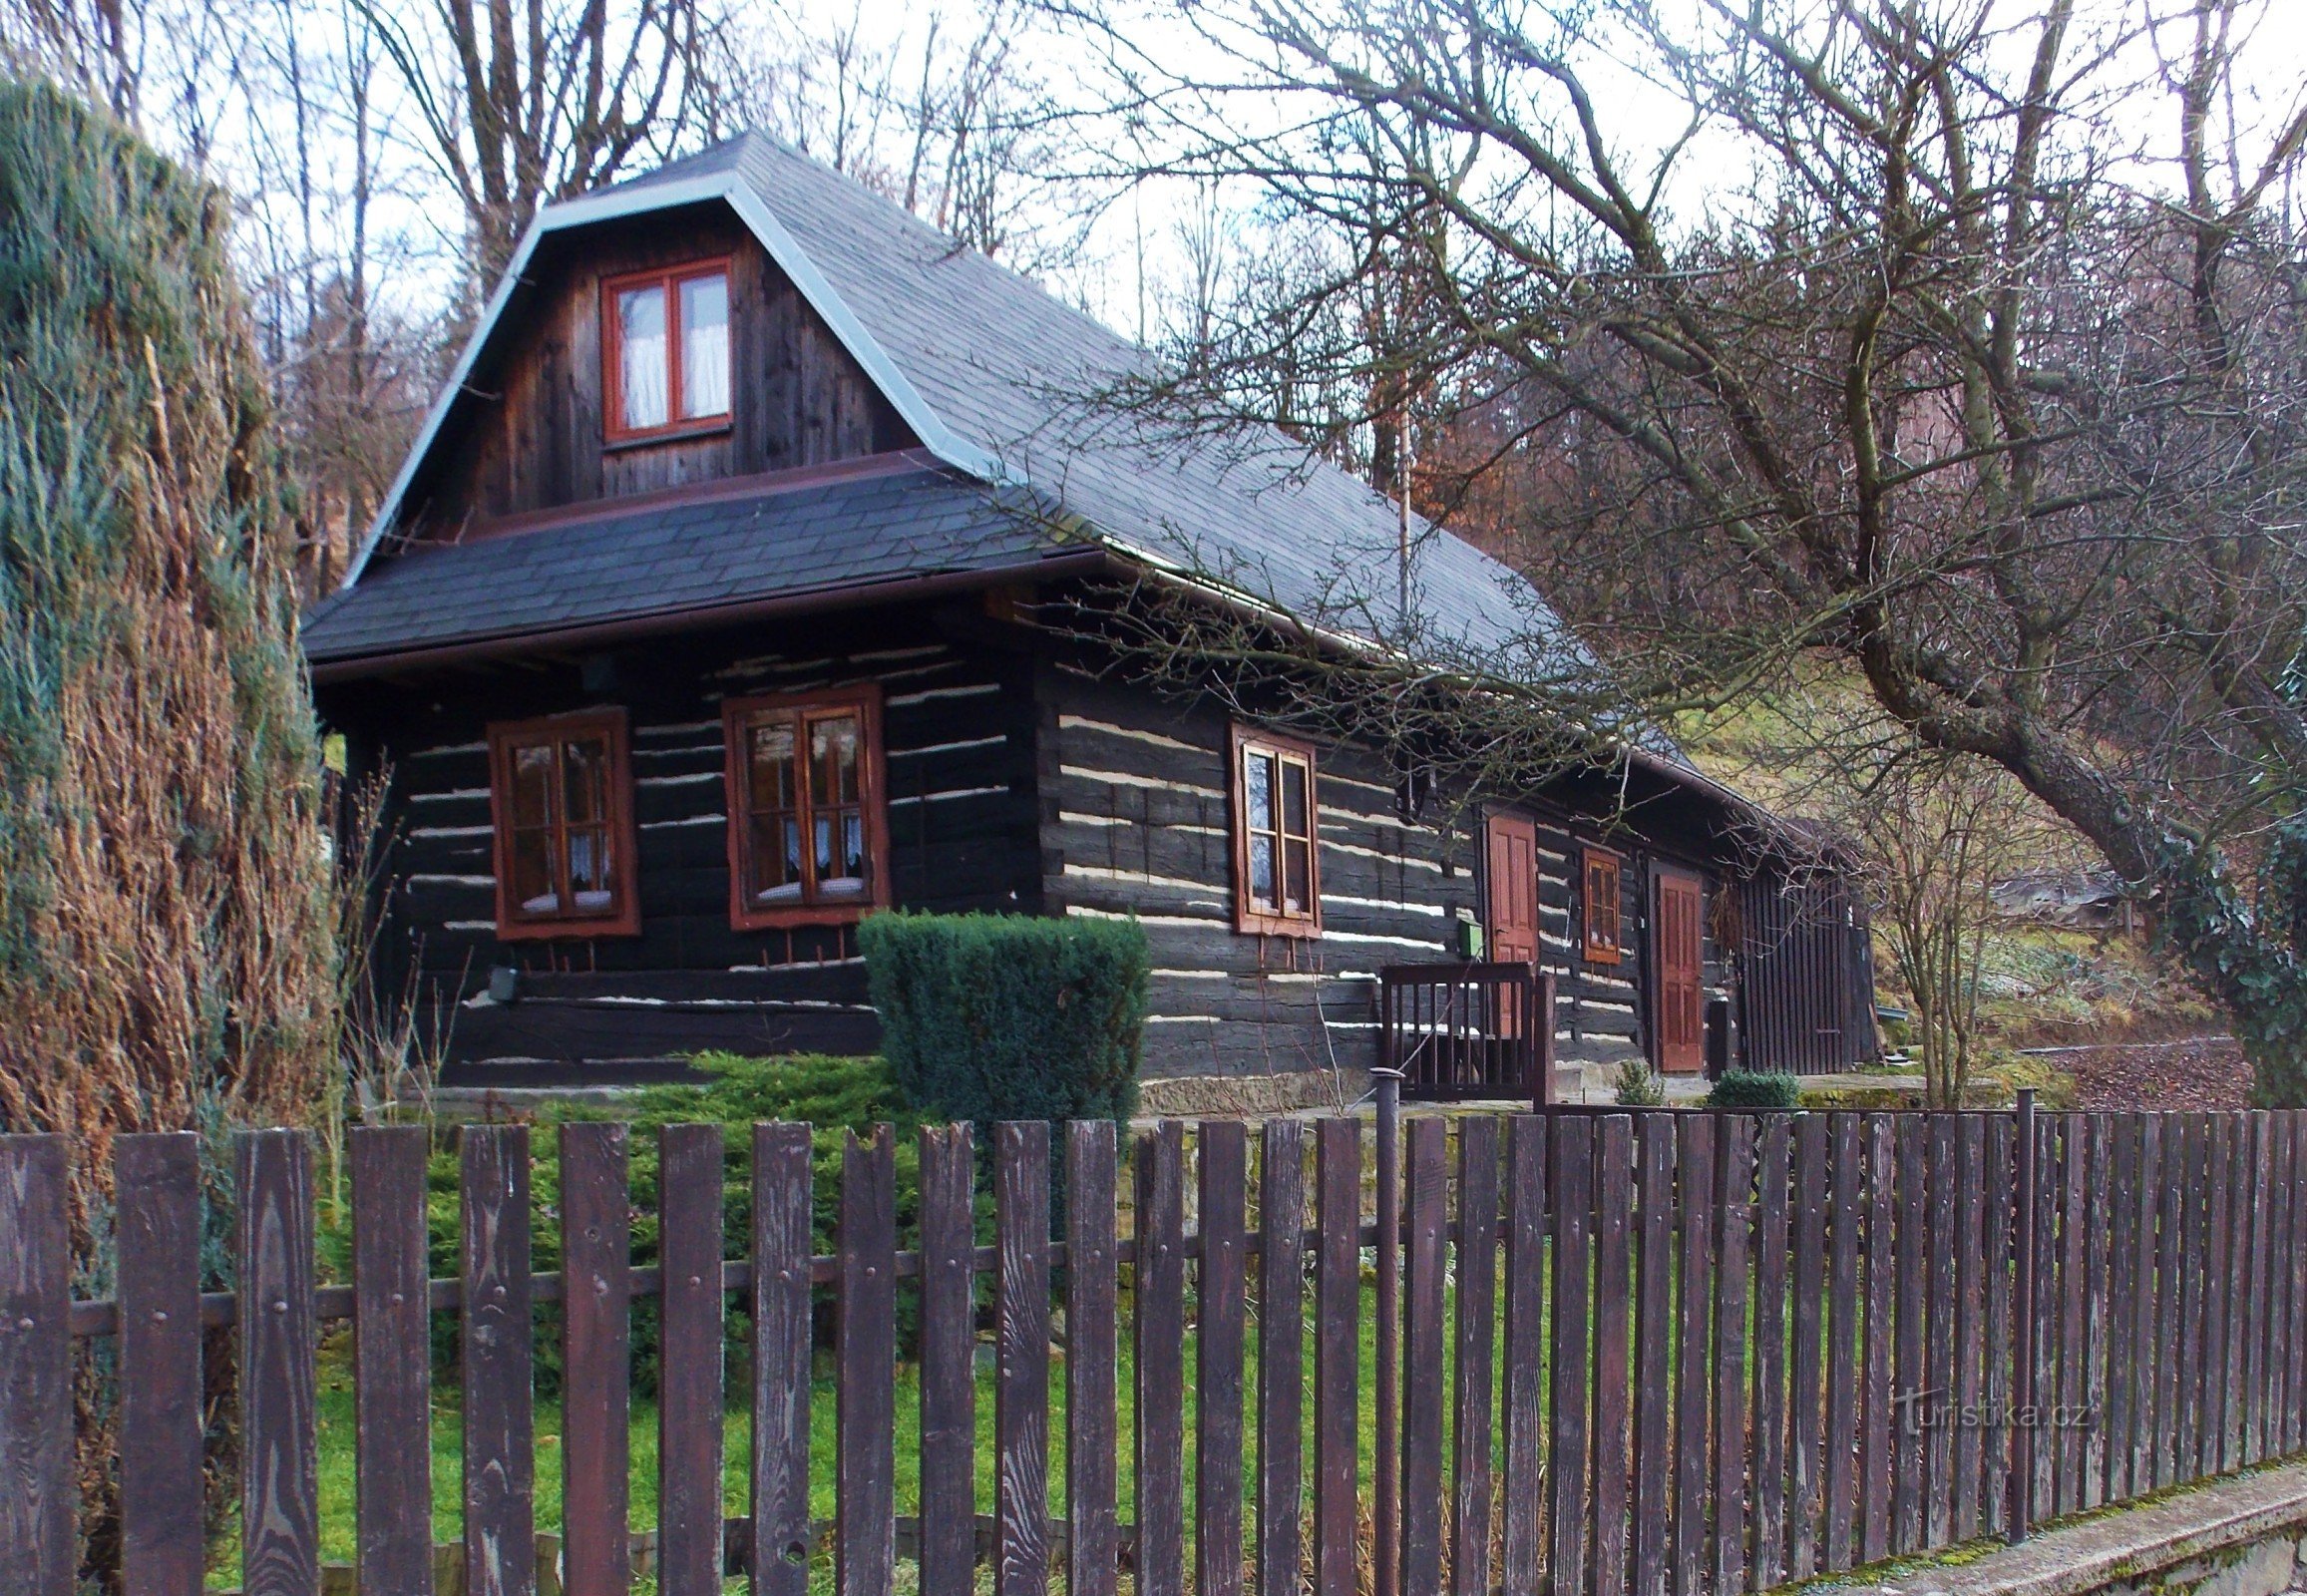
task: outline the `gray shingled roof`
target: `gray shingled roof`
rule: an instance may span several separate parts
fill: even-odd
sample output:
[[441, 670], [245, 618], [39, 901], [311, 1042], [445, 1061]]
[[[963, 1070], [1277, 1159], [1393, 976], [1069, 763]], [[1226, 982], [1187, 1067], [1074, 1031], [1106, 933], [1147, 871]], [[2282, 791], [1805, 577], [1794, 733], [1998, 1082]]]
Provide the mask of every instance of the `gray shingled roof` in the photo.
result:
[[905, 471], [744, 497], [674, 504], [445, 547], [422, 547], [373, 565], [361, 582], [319, 605], [303, 626], [305, 652], [316, 664], [663, 615], [886, 581], [1014, 568], [1066, 550], [1027, 509], [1006, 504], [1000, 492], [942, 468], [922, 466]]
[[[1099, 401], [1124, 374], [1145, 370], [1144, 352], [1027, 280], [953, 242], [897, 204], [757, 133], [544, 212], [539, 228], [694, 200], [701, 186], [767, 214], [764, 243], [781, 256], [869, 367], [891, 375], [927, 444], [959, 469], [1060, 506], [1118, 553], [1227, 586], [1311, 622], [1363, 636], [1398, 631], [1396, 507], [1272, 431], [1252, 429], [1215, 442], [1149, 428]], [[675, 558], [661, 511], [509, 541], [533, 544], [519, 555], [471, 548], [376, 559], [307, 625], [306, 643], [316, 660], [409, 646], [414, 627], [432, 641], [506, 634], [515, 609], [544, 627], [611, 617], [633, 589], [695, 596], [699, 604], [768, 594], [707, 593], [697, 574], [740, 567], [783, 591], [978, 564], [992, 547], [938, 548], [933, 527], [881, 530], [857, 521], [816, 534], [814, 563], [794, 567], [728, 550], [714, 567], [686, 542], [662, 583], [646, 561]], [[1426, 651], [1440, 658], [1472, 656], [1528, 680], [1587, 666], [1587, 656], [1526, 581], [1454, 536], [1417, 522], [1410, 602]], [[550, 550], [611, 560], [619, 579], [589, 590], [602, 609], [585, 610]], [[724, 504], [709, 523], [731, 539], [783, 523], [792, 506], [733, 522]], [[428, 425], [428, 443], [466, 401], [451, 396]], [[398, 488], [371, 541], [391, 530]], [[423, 605], [408, 597], [419, 580], [429, 589]]]

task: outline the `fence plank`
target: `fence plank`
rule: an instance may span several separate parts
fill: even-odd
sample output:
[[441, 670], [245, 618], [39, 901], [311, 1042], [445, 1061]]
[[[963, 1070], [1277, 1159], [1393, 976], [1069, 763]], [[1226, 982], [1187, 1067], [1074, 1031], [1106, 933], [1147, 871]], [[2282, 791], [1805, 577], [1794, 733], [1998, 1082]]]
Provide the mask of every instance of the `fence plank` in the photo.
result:
[[2268, 1333], [2271, 1301], [2270, 1277], [2271, 1211], [2276, 1193], [2270, 1113], [2259, 1110], [2248, 1115], [2250, 1155], [2247, 1182], [2240, 1188], [2248, 1192], [2250, 1264], [2249, 1307], [2245, 1333], [2244, 1418], [2241, 1463], [2254, 1464], [2273, 1454], [2268, 1444], [2269, 1385]]
[[1595, 1268], [1592, 1525], [1593, 1587], [1598, 1591], [1624, 1590], [1628, 1571], [1630, 1349], [1632, 1286], [1630, 1219], [1634, 1199], [1632, 1121], [1625, 1115], [1609, 1115], [1600, 1122], [1596, 1156], [1594, 1240]]
[[1048, 1461], [1050, 1159], [1049, 1126], [1044, 1121], [1000, 1122], [995, 1131], [994, 1190], [996, 1214], [996, 1362], [995, 1590], [998, 1596], [1038, 1596], [1046, 1589], [1050, 1546], [1047, 1504]]
[[1678, 1435], [1672, 1556], [1675, 1596], [1700, 1596], [1708, 1576], [1709, 1403], [1711, 1396], [1714, 1220], [1717, 1117], [1687, 1113], [1679, 1117], [1678, 1186], [1680, 1261], [1680, 1316], [1677, 1383]]
[[[1539, 1589], [1543, 1534], [1545, 1362], [1545, 1244], [1548, 1179], [1548, 1126], [1538, 1115], [1518, 1115], [1509, 1120], [1501, 1414], [1503, 1431], [1499, 1553], [1500, 1585], [1506, 1596], [1534, 1596]], [[1329, 1596], [1336, 1587], [1321, 1583], [1318, 1596]]]
[[[1665, 1111], [1639, 1114], [1639, 1195], [1638, 1367], [1635, 1384], [1635, 1499], [1643, 1508], [1634, 1514], [1631, 1589], [1635, 1596], [1666, 1596], [1669, 1577], [1668, 1537], [1672, 1514], [1662, 1508], [1673, 1499], [1673, 1352], [1676, 1322], [1674, 1298], [1676, 1116]], [[1785, 1193], [1779, 1192], [1781, 1216]]]
[[1112, 1596], [1116, 1589], [1119, 1536], [1117, 1501], [1118, 1454], [1116, 1267], [1117, 1158], [1115, 1125], [1109, 1120], [1076, 1121], [1068, 1126], [1066, 1193], [1067, 1267], [1066, 1444], [1069, 1596]]
[[1831, 1209], [1826, 1299], [1829, 1345], [1826, 1360], [1826, 1428], [1821, 1472], [1824, 1498], [1823, 1566], [1836, 1572], [1851, 1566], [1856, 1504], [1855, 1471], [1859, 1444], [1857, 1351], [1861, 1334], [1859, 1266], [1863, 1201], [1857, 1116], [1841, 1112], [1828, 1117], [1831, 1172], [1827, 1199]]
[[2105, 1501], [2107, 1361], [2106, 1354], [2110, 1230], [2105, 1212], [2110, 1154], [2110, 1120], [2104, 1112], [2087, 1115], [2085, 1128], [2089, 1159], [2092, 1210], [2084, 1230], [2084, 1340], [2083, 1402], [2099, 1418], [2077, 1436], [2081, 1473], [2077, 1504], [2088, 1510]]
[[[1925, 1290], [1925, 1385], [1917, 1389], [1926, 1403], [1944, 1403], [1954, 1387], [1955, 1258], [1958, 1185], [1956, 1114], [1942, 1111], [1927, 1115], [1928, 1271]], [[1929, 1424], [1925, 1435], [1922, 1492], [1923, 1544], [1937, 1546], [1952, 1540], [1952, 1425], [1941, 1422]]]
[[[1923, 1116], [1905, 1115], [1895, 1123], [1898, 1211], [1895, 1253], [1896, 1287], [1894, 1360], [1899, 1393], [1916, 1395], [1926, 1390], [1926, 1301], [1928, 1296], [1927, 1191], [1926, 1179], [1929, 1124]], [[1924, 1542], [1924, 1437], [1913, 1424], [1900, 1423], [1893, 1437], [1892, 1549], [1903, 1554], [1918, 1549]]]
[[1196, 1349], [1196, 1591], [1211, 1596], [1240, 1596], [1243, 1567], [1244, 1370], [1247, 1268], [1244, 1212], [1247, 1193], [1247, 1128], [1238, 1120], [1202, 1122], [1199, 1132], [1200, 1253]]
[[2252, 1114], [2246, 1111], [2225, 1115], [2229, 1161], [2226, 1189], [2226, 1268], [2223, 1312], [2225, 1335], [2221, 1360], [2223, 1412], [2221, 1430], [2220, 1468], [2223, 1473], [2241, 1467], [2250, 1379], [2244, 1331], [2251, 1312], [2249, 1265], [2252, 1191], [2250, 1180]]
[[2130, 1494], [2129, 1459], [2132, 1427], [2135, 1411], [2136, 1322], [2139, 1288], [2134, 1274], [2136, 1209], [2132, 1197], [2137, 1183], [2140, 1121], [2137, 1114], [2120, 1114], [2110, 1121], [2109, 1150], [2106, 1334], [2106, 1404], [2101, 1416], [2105, 1427], [2103, 1500], [2118, 1500]]
[[[2035, 1160], [2033, 1263], [2032, 1391], [2037, 1407], [2053, 1406], [2058, 1398], [2058, 1327], [2061, 1321], [2057, 1245], [2062, 1202], [2061, 1121], [2055, 1114], [2038, 1117]], [[2031, 1477], [2026, 1482], [2029, 1524], [2037, 1524], [2054, 1515], [2058, 1435], [2040, 1433], [2030, 1445]]]
[[1402, 1400], [1401, 1545], [1402, 1591], [1437, 1592], [1442, 1589], [1443, 1518], [1443, 1461], [1446, 1240], [1448, 1190], [1445, 1119], [1422, 1116], [1405, 1124], [1406, 1223]]
[[1317, 1130], [1317, 1217], [1314, 1427], [1314, 1586], [1317, 1596], [1353, 1596], [1356, 1582], [1358, 1355], [1361, 1132], [1357, 1120], [1334, 1116], [1320, 1121]]
[[2012, 1119], [1997, 1114], [1986, 1124], [1984, 1219], [1985, 1324], [1984, 1329], [1984, 1398], [1997, 1419], [1983, 1434], [1981, 1475], [1982, 1529], [1993, 1534], [2008, 1530], [2010, 1429], [2000, 1416], [2007, 1412], [2011, 1391], [2012, 1321], [2014, 1230], [2014, 1125]]
[[1956, 1185], [1954, 1251], [1954, 1378], [1951, 1396], [1962, 1415], [1953, 1435], [1951, 1541], [1966, 1542], [1978, 1534], [1980, 1511], [1981, 1429], [1968, 1419], [1979, 1409], [1982, 1396], [1983, 1244], [1981, 1220], [1984, 1184], [1984, 1121], [1974, 1114], [1955, 1115]]
[[1167, 1119], [1139, 1138], [1137, 1149], [1137, 1249], [1135, 1271], [1137, 1588], [1142, 1596], [1183, 1596], [1185, 1574], [1183, 1499], [1184, 1183], [1183, 1126]]
[[975, 1309], [973, 1282], [974, 1224], [974, 1149], [968, 1125], [924, 1126], [919, 1133], [920, 1236], [919, 1420], [919, 1574], [922, 1596], [970, 1596], [974, 1584]]
[[119, 1333], [119, 1435], [134, 1442], [119, 1449], [121, 1591], [127, 1596], [195, 1596], [202, 1584], [201, 1336], [198, 1320], [200, 1214], [197, 1136], [182, 1133], [126, 1134], [114, 1139]]
[[1499, 1121], [1485, 1113], [1458, 1120], [1458, 1214], [1456, 1226], [1455, 1420], [1453, 1429], [1451, 1589], [1459, 1596], [1486, 1596], [1491, 1587], [1493, 1347], [1496, 1324], [1497, 1250], [1499, 1215]]
[[[249, 1596], [312, 1596], [320, 1583], [317, 1466], [313, 1223], [310, 1147], [302, 1131], [266, 1130], [236, 1136], [239, 1211], [237, 1272], [242, 1310], [238, 1322], [242, 1524], [242, 1590]], [[481, 1596], [482, 1586], [469, 1580], [468, 1588]]]
[[[355, 1127], [348, 1138], [353, 1204], [354, 1349], [356, 1416], [357, 1576], [363, 1588], [425, 1596], [433, 1584], [428, 1228], [426, 1206], [430, 1130], [420, 1127]], [[194, 1420], [192, 1522], [197, 1525], [197, 1426]], [[592, 1594], [572, 1583], [576, 1596]]]
[[1788, 1415], [1786, 1576], [1804, 1578], [1818, 1570], [1822, 1464], [1822, 1327], [1827, 1273], [1826, 1206], [1828, 1191], [1827, 1118], [1806, 1114], [1795, 1122], [1792, 1255], [1793, 1294]]
[[751, 1548], [753, 1596], [807, 1596], [812, 1529], [809, 1500], [812, 1310], [810, 1278], [813, 1206], [810, 1130], [804, 1123], [758, 1123], [753, 1130], [752, 1254], [753, 1292]]
[[464, 1407], [465, 1588], [474, 1596], [524, 1596], [536, 1590], [529, 1141], [526, 1126], [469, 1124], [461, 1131], [463, 1313], [461, 1317]]
[[1893, 1308], [1895, 1277], [1894, 1220], [1895, 1125], [1890, 1115], [1872, 1112], [1862, 1118], [1866, 1146], [1865, 1305], [1864, 1394], [1860, 1455], [1860, 1561], [1875, 1562], [1888, 1555], [1891, 1540], [1892, 1450], [1895, 1422], [1892, 1382]]
[[2131, 1412], [2125, 1444], [2124, 1474], [2126, 1495], [2144, 1494], [2153, 1488], [2154, 1375], [2162, 1354], [2157, 1338], [2159, 1311], [2156, 1284], [2156, 1216], [2161, 1179], [2160, 1152], [2161, 1114], [2136, 1114], [2136, 1149], [2131, 1188], [2120, 1197], [2132, 1212], [2126, 1227], [2133, 1253], [2128, 1276], [2136, 1301], [2131, 1313], [2131, 1367], [2128, 1378]]
[[2230, 1307], [2234, 1282], [2232, 1246], [2233, 1216], [2230, 1198], [2233, 1157], [2233, 1115], [2211, 1114], [2207, 1127], [2205, 1180], [2207, 1197], [2202, 1386], [2203, 1411], [2199, 1440], [2198, 1473], [2208, 1475], [2222, 1470], [2225, 1466], [2225, 1440], [2233, 1375], [2228, 1366]]
[[1571, 1592], [1586, 1588], [1590, 1542], [1587, 1517], [1589, 1331], [1592, 1199], [1593, 1119], [1568, 1114], [1553, 1120], [1551, 1149], [1553, 1258], [1551, 1492], [1550, 1542], [1552, 1590]]
[[1257, 1586], [1260, 1596], [1299, 1596], [1303, 1546], [1301, 1524], [1304, 1374], [1304, 1137], [1300, 1121], [1274, 1118], [1263, 1126], [1259, 1202], [1260, 1229], [1257, 1477]]
[[895, 1542], [894, 1456], [895, 1273], [894, 1137], [890, 1125], [875, 1125], [868, 1141], [846, 1132], [837, 1228], [837, 1399], [835, 1585], [841, 1596], [889, 1596], [894, 1582]]
[[2291, 1244], [2287, 1253], [2289, 1264], [2288, 1326], [2285, 1337], [2288, 1350], [2286, 1416], [2286, 1453], [2307, 1447], [2307, 1109], [2286, 1112], [2291, 1148]]
[[723, 1133], [719, 1124], [681, 1124], [659, 1127], [660, 1303], [658, 1576], [662, 1596], [717, 1596], [722, 1581], [723, 1344], [724, 1297], [721, 1289]]
[[10, 1242], [0, 1253], [0, 1535], [27, 1596], [73, 1596], [77, 1558], [77, 1499], [72, 1476], [72, 1346], [69, 1331], [71, 1264], [67, 1211], [68, 1159], [66, 1138], [56, 1135], [0, 1135], [0, 1231]]
[[1792, 1153], [1791, 1115], [1773, 1114], [1763, 1120], [1757, 1134], [1755, 1176], [1753, 1358], [1751, 1409], [1747, 1418], [1752, 1438], [1750, 1579], [1757, 1589], [1778, 1584], [1785, 1560], [1786, 1341], [1790, 1218], [1788, 1199]]
[[2189, 1321], [2186, 1284], [2187, 1214], [2191, 1178], [2199, 1178], [2198, 1150], [2193, 1145], [2190, 1122], [2186, 1115], [2160, 1118], [2163, 1138], [2157, 1250], [2157, 1340], [2160, 1353], [2154, 1376], [2156, 1398], [2155, 1483], [2158, 1489], [2176, 1481], [2185, 1432], [2186, 1383], [2179, 1373], [2189, 1355], [2186, 1327]]
[[1746, 1587], [1746, 1461], [1747, 1455], [1745, 1366], [1751, 1237], [1754, 1117], [1741, 1114], [1723, 1117], [1718, 1127], [1717, 1270], [1713, 1412], [1715, 1440], [1713, 1591], [1719, 1596], [1738, 1596]]
[[2273, 1221], [2269, 1360], [2271, 1388], [2269, 1429], [2269, 1452], [2285, 1456], [2297, 1448], [2296, 1408], [2299, 1395], [2292, 1382], [2291, 1361], [2299, 1335], [2296, 1275], [2302, 1263], [2298, 1255], [2307, 1242], [2296, 1228], [2294, 1215], [2299, 1177], [2296, 1131], [2298, 1116], [2294, 1111], [2276, 1110], [2273, 1121], [2277, 1163]]

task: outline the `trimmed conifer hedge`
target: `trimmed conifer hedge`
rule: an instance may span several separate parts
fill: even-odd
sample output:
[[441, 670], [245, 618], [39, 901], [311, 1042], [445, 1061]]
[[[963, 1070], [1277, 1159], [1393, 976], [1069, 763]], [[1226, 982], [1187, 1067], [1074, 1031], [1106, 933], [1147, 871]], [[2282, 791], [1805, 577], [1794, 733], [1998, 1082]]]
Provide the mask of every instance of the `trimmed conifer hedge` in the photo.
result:
[[1005, 916], [885, 913], [868, 918], [859, 934], [893, 1078], [915, 1106], [939, 1116], [986, 1125], [1005, 1119], [1127, 1118], [1135, 1107], [1149, 959], [1143, 929], [1134, 922]]

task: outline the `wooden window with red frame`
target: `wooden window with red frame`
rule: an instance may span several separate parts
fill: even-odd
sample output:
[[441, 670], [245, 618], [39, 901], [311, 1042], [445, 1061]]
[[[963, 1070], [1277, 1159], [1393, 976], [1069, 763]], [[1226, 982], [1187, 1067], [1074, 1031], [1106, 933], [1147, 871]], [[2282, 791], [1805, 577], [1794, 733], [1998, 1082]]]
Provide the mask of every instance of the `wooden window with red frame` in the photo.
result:
[[637, 935], [639, 927], [626, 718], [620, 709], [490, 725], [498, 937], [507, 940]]
[[725, 704], [732, 924], [739, 929], [851, 922], [889, 901], [880, 690], [865, 688], [840, 693], [735, 699]]
[[1240, 932], [1307, 937], [1321, 935], [1315, 750], [1307, 743], [1235, 726], [1232, 735], [1232, 808], [1236, 926]]
[[1617, 965], [1622, 959], [1621, 859], [1618, 855], [1602, 848], [1589, 847], [1583, 850], [1584, 912], [1584, 960], [1590, 964]]
[[732, 358], [729, 260], [725, 257], [608, 278], [602, 284], [601, 332], [604, 433], [611, 443], [644, 441], [723, 429], [731, 420]]

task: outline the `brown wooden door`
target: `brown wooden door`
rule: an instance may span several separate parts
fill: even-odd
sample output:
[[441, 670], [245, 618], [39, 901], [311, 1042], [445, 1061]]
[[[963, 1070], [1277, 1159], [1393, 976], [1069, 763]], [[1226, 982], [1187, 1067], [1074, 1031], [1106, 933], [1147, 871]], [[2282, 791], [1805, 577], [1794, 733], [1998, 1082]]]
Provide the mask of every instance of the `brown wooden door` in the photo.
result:
[[1529, 819], [1494, 813], [1487, 820], [1487, 863], [1488, 957], [1492, 962], [1535, 964], [1538, 949], [1536, 848], [1535, 827]]
[[1657, 1065], [1663, 1071], [1697, 1072], [1705, 1063], [1702, 925], [1703, 887], [1699, 878], [1682, 872], [1662, 870], [1656, 878], [1656, 911], [1653, 917], [1652, 964], [1657, 1023]]

